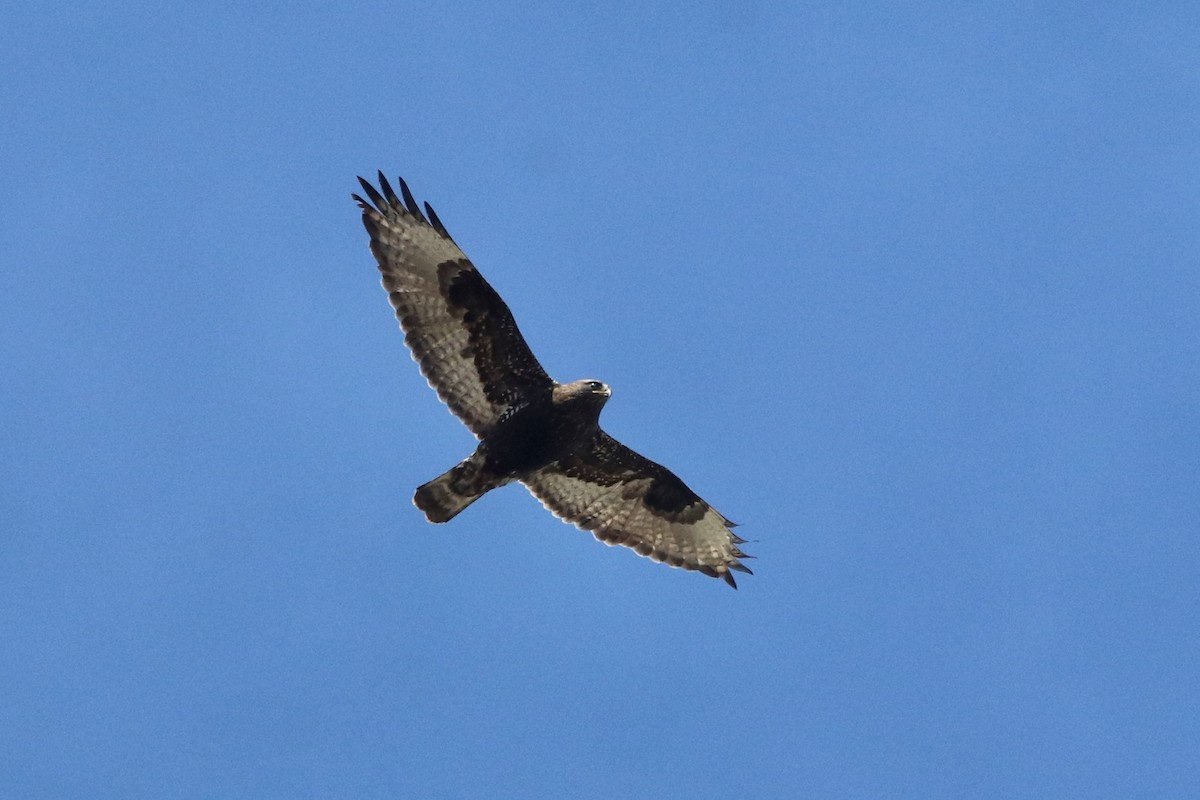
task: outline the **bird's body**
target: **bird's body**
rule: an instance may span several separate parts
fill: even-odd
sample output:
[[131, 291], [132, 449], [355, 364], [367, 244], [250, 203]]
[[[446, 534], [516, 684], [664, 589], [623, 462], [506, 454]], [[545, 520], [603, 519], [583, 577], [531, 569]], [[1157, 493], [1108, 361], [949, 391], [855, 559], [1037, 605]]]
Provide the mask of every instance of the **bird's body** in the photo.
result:
[[598, 381], [584, 381], [555, 385], [552, 389], [506, 411], [496, 423], [481, 434], [481, 440], [474, 453], [461, 464], [417, 490], [414, 503], [434, 522], [446, 522], [484, 493], [512, 481], [530, 480], [541, 470], [560, 462], [582, 448], [590, 446], [591, 439], [599, 432], [599, 412], [612, 392]]
[[625, 545], [656, 560], [722, 578], [736, 588], [731, 570], [750, 572], [739, 560], [741, 539], [731, 532], [733, 524], [705, 503], [674, 474], [616, 441], [599, 427], [599, 414], [612, 393], [607, 385], [591, 379], [562, 384], [553, 381], [530, 352], [507, 306], [452, 240], [432, 208], [425, 204], [426, 218], [401, 179], [402, 202], [380, 172], [380, 191], [359, 178], [370, 202], [356, 195], [386, 289], [416, 362], [440, 397], [480, 440], [474, 454], [444, 474], [418, 488], [413, 501], [432, 522], [447, 522], [486, 492], [519, 480], [551, 511], [608, 543]]

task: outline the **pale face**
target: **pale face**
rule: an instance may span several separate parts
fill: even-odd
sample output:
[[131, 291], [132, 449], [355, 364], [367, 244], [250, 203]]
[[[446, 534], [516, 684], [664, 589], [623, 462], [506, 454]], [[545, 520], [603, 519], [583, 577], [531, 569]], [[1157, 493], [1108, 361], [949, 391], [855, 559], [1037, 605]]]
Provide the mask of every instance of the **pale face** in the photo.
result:
[[554, 387], [554, 399], [556, 403], [576, 402], [580, 401], [603, 404], [611, 395], [611, 388], [602, 382], [591, 379], [584, 379]]

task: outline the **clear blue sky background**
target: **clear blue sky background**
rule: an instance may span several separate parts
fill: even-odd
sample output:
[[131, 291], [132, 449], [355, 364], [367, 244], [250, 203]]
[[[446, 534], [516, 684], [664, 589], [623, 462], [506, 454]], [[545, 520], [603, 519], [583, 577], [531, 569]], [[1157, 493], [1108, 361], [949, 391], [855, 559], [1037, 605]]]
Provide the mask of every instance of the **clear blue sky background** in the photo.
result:
[[[0, 422], [0, 795], [7, 797], [272, 798], [1195, 797], [1200, 778], [1200, 19], [1195, 4], [410, 4], [39, 4], [7, 10], [0, 36], [1, 357]], [[413, 488], [467, 455], [474, 441], [426, 386], [404, 348], [349, 193], [378, 168], [407, 177], [508, 301], [536, 353], [556, 378], [601, 377], [615, 388], [603, 420], [613, 435], [672, 468], [742, 527], [757, 560], [739, 590], [608, 547], [551, 517], [519, 486], [494, 493], [445, 527], [429, 526], [409, 502]]]

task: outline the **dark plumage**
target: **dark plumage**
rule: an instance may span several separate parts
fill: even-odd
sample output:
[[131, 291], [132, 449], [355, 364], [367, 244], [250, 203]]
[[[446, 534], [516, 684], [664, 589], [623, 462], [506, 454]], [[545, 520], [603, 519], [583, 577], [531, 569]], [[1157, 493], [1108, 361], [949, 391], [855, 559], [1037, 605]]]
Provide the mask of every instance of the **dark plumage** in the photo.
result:
[[415, 360], [438, 395], [481, 441], [473, 454], [448, 472], [418, 488], [413, 501], [432, 522], [446, 522], [491, 489], [519, 480], [553, 513], [594, 534], [600, 541], [627, 546], [653, 559], [723, 579], [736, 589], [731, 571], [751, 572], [738, 559], [747, 557], [737, 546], [745, 541], [730, 532], [733, 524], [703, 501], [674, 474], [616, 441], [599, 428], [599, 414], [612, 393], [607, 385], [593, 379], [560, 384], [552, 380], [533, 356], [507, 306], [460, 250], [428, 203], [421, 210], [403, 180], [399, 180], [403, 201], [380, 172], [378, 189], [359, 177], [368, 202], [356, 194], [382, 278]]

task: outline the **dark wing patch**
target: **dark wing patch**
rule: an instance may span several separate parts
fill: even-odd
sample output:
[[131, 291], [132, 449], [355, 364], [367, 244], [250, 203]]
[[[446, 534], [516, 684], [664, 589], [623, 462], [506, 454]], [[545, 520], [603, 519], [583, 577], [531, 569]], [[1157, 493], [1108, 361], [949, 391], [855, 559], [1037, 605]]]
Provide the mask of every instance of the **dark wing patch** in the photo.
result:
[[401, 200], [381, 172], [378, 189], [359, 177], [369, 201], [353, 194], [363, 211], [363, 223], [371, 238], [371, 251], [376, 257], [384, 286], [405, 334], [407, 343], [426, 378], [444, 402], [478, 437], [488, 430], [511, 401], [550, 392], [553, 383], [530, 350], [505, 303], [479, 273], [456, 244], [431, 208], [426, 204], [427, 219], [404, 181], [400, 179]]
[[668, 469], [640, 455], [601, 431], [587, 450], [537, 472], [523, 481], [534, 495], [557, 516], [593, 533], [596, 538], [609, 544], [630, 547], [638, 553], [664, 563], [721, 578], [736, 589], [732, 571], [751, 572], [738, 559], [750, 558], [737, 547], [745, 541], [730, 531], [734, 524], [702, 500]]
[[528, 349], [509, 309], [496, 292], [465, 258], [455, 262], [446, 262], [438, 266], [439, 279], [448, 306], [458, 317], [468, 332], [469, 346], [468, 352], [481, 379], [486, 397], [497, 409], [504, 409], [538, 393], [548, 394], [551, 388], [550, 379]]

